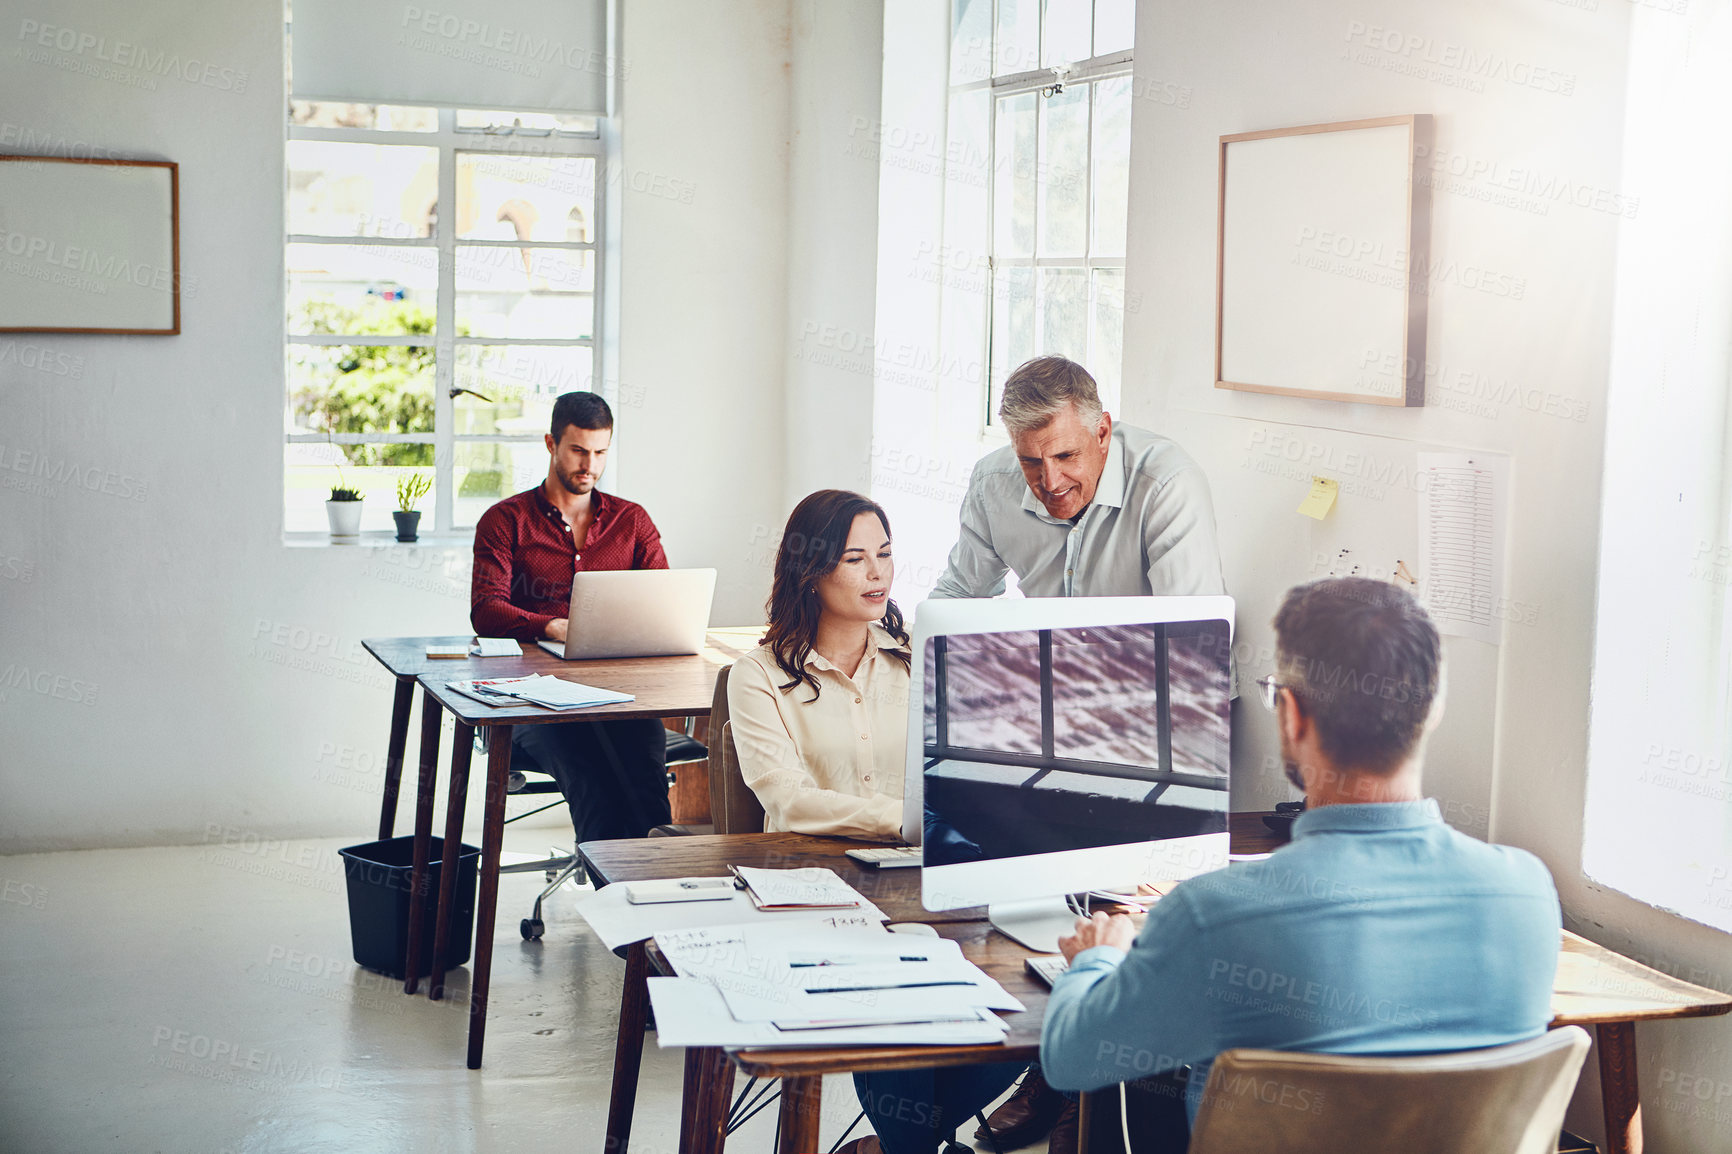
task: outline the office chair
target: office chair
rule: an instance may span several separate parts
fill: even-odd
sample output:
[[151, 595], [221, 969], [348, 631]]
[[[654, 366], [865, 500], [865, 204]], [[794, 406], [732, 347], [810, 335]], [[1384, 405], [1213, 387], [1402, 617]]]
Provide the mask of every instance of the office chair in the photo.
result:
[[1567, 1025], [1532, 1040], [1486, 1049], [1418, 1056], [1380, 1057], [1242, 1049], [1225, 1051], [1215, 1060], [1193, 1128], [1188, 1154], [1337, 1154], [1341, 1151], [1411, 1151], [1439, 1154], [1552, 1154], [1556, 1150], [1564, 1115], [1590, 1041], [1581, 1028]]
[[728, 703], [727, 688], [731, 665], [719, 671], [708, 723], [709, 752], [707, 759], [707, 783], [709, 795], [711, 823], [707, 826], [691, 825], [660, 826], [651, 831], [651, 836], [676, 836], [694, 834], [730, 834], [763, 832], [765, 815], [756, 797], [743, 780], [733, 739]]
[[[569, 879], [581, 885], [585, 880], [581, 858], [556, 847], [550, 849], [548, 859], [501, 865], [500, 874], [544, 871], [547, 884], [536, 898], [531, 916], [520, 921], [520, 932], [525, 941], [540, 941], [545, 929], [541, 914], [544, 901]], [[524, 749], [513, 749], [507, 792], [509, 796], [554, 795], [556, 800], [506, 819], [506, 825], [566, 804], [556, 781]], [[668, 777], [671, 785], [674, 767], [702, 761], [708, 757], [707, 748], [690, 735], [693, 719], [687, 718], [687, 732], [665, 730]], [[491, 726], [476, 730], [478, 744], [484, 755], [491, 735]], [[532, 781], [527, 775], [532, 773], [549, 779]]]

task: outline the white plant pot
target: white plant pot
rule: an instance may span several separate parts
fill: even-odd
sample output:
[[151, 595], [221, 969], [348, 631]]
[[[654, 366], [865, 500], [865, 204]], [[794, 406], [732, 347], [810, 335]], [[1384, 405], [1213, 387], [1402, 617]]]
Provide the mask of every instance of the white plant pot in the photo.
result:
[[359, 536], [363, 502], [328, 500], [326, 506], [332, 540], [356, 541]]

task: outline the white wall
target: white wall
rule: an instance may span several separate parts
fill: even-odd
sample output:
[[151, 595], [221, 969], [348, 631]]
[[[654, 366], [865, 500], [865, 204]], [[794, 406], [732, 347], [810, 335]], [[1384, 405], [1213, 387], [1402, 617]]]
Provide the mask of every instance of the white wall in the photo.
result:
[[[15, 4], [3, 35], [14, 46], [22, 18], [244, 72], [244, 92], [96, 64], [90, 52], [44, 50], [43, 62], [8, 55], [0, 74], [0, 151], [167, 158], [180, 162], [184, 332], [178, 337], [0, 336], [0, 852], [369, 831], [375, 817], [391, 689], [358, 644], [363, 637], [467, 630], [468, 553], [460, 548], [285, 548], [280, 539], [282, 432], [283, 21], [279, 2], [80, 5]], [[675, 564], [718, 566], [717, 622], [757, 621], [768, 580], [763, 527], [783, 522], [789, 251], [790, 30], [788, 0], [699, 5], [662, 0], [624, 0], [623, 158], [612, 190], [623, 209], [617, 490], [648, 505]], [[858, 48], [826, 20], [822, 52], [848, 60]], [[816, 164], [807, 173], [819, 190], [832, 187]], [[858, 71], [877, 72], [874, 48]]]
[[[1215, 490], [1229, 590], [1239, 600], [1241, 640], [1253, 646], [1247, 678], [1268, 671], [1269, 618], [1283, 589], [1322, 573], [1341, 546], [1374, 573], [1414, 557], [1417, 494], [1407, 482], [1416, 453], [1436, 446], [1509, 454], [1513, 479], [1506, 552], [1507, 620], [1502, 646], [1451, 638], [1448, 713], [1428, 759], [1428, 790], [1443, 799], [1456, 826], [1538, 852], [1556, 877], [1569, 926], [1686, 977], [1727, 988], [1725, 939], [1590, 885], [1579, 867], [1608, 376], [1620, 229], [1666, 209], [1641, 196], [1622, 163], [1631, 6], [1404, 1], [1183, 5], [1139, 4], [1130, 232], [1124, 416], [1176, 437], [1201, 461]], [[1239, 131], [1412, 112], [1434, 114], [1433, 268], [1485, 268], [1521, 281], [1522, 294], [1475, 291], [1447, 274], [1430, 292], [1427, 407], [1398, 412], [1212, 389], [1218, 136]], [[1732, 1147], [1728, 1115], [1694, 1114], [1677, 1089], [1679, 1072], [1732, 1083], [1732, 1022], [1647, 1023], [1638, 1029], [1649, 1151], [1706, 1151]], [[1235, 805], [1286, 797], [1273, 765], [1274, 737], [1260, 710], [1242, 711], [1235, 734]], [[1343, 493], [1328, 520], [1316, 524], [1294, 512], [1313, 472], [1340, 479]], [[1569, 1121], [1577, 1132], [1599, 1134], [1597, 1083], [1591, 1059]], [[1643, 18], [1679, 20], [1669, 6]]]

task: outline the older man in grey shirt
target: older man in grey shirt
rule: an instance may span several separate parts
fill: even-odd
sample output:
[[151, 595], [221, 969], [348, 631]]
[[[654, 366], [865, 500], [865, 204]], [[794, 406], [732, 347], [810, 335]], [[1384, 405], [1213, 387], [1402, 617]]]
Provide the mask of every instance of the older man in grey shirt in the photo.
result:
[[1059, 356], [1039, 357], [1018, 367], [1006, 382], [998, 415], [1012, 442], [986, 455], [975, 466], [961, 512], [961, 535], [931, 596], [942, 598], [993, 597], [1004, 592], [1006, 570], [1015, 571], [1021, 591], [1028, 596], [1191, 595], [1224, 593], [1210, 490], [1201, 468], [1172, 440], [1114, 421], [1101, 407], [1094, 380], [1083, 367]]
[[[1014, 571], [1026, 596], [1206, 595], [1224, 593], [1210, 489], [1201, 468], [1174, 441], [1112, 420], [1103, 410], [1093, 378], [1082, 366], [1060, 356], [1031, 359], [1013, 371], [1005, 385], [998, 415], [1012, 442], [986, 455], [975, 466], [960, 515], [961, 535], [931, 596], [939, 598], [995, 597], [1006, 590], [1005, 572]], [[1069, 1154], [1077, 1148], [1077, 1105], [1047, 1085], [1036, 1065], [1012, 1097], [986, 1120], [997, 1149], [1029, 1145], [1051, 1130], [1050, 1154]]]

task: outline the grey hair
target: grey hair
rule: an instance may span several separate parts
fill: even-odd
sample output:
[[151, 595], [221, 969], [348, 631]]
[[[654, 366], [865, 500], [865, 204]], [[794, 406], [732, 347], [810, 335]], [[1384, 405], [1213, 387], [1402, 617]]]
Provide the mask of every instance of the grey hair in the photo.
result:
[[1097, 427], [1103, 412], [1095, 381], [1081, 365], [1061, 356], [1043, 356], [1029, 360], [1015, 369], [1004, 384], [998, 412], [1000, 423], [1013, 435], [1031, 431], [1045, 425], [1067, 405], [1073, 405], [1082, 424], [1089, 428]]

